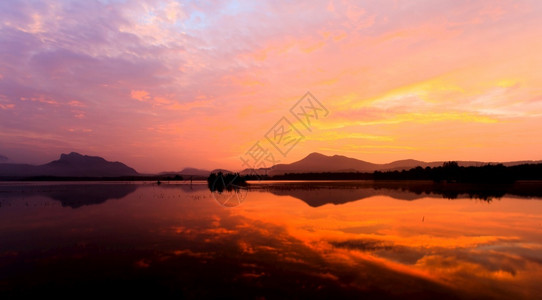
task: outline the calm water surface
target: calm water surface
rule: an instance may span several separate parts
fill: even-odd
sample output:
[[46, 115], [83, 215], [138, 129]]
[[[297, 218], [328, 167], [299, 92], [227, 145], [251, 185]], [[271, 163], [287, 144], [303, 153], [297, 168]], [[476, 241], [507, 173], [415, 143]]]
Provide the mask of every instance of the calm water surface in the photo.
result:
[[237, 194], [211, 194], [205, 183], [188, 184], [116, 183], [0, 183], [0, 296], [69, 295], [172, 296], [180, 298], [329, 298], [474, 299], [540, 299], [542, 291], [542, 200], [537, 197], [523, 197], [513, 194], [481, 195], [474, 193], [432, 193], [425, 190], [370, 185], [365, 183], [285, 183], [252, 184], [250, 189]]

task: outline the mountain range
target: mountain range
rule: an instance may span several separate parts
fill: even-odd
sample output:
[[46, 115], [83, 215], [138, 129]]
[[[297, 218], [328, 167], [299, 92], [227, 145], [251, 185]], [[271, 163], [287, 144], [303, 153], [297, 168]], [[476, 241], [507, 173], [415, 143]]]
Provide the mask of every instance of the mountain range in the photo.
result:
[[68, 154], [61, 154], [60, 159], [41, 165], [17, 164], [12, 164], [6, 163], [0, 164], [0, 177], [22, 178], [27, 177], [45, 176], [66, 177], [110, 177], [135, 176], [140, 175], [136, 170], [120, 162], [111, 162], [97, 156], [91, 156], [83, 155], [73, 152]]
[[[417, 167], [433, 167], [442, 166], [444, 161], [427, 162], [410, 159], [394, 161], [390, 163], [378, 164], [365, 161], [340, 155], [329, 156], [314, 152], [300, 160], [289, 164], [278, 164], [271, 168], [263, 168], [255, 170], [257, 174], [266, 174], [270, 176], [281, 175], [288, 173], [315, 173], [330, 172], [334, 173], [339, 172], [364, 172], [406, 170]], [[488, 163], [497, 164], [498, 162], [462, 161], [458, 161], [459, 166], [478, 166], [487, 165]], [[511, 166], [530, 163], [542, 163], [542, 161], [514, 161], [501, 163], [507, 166]], [[246, 169], [241, 172], [242, 175], [249, 174], [252, 170]]]
[[[8, 178], [18, 178], [42, 176], [69, 177], [111, 177], [134, 176], [144, 176], [134, 169], [120, 162], [111, 162], [97, 156], [88, 156], [73, 152], [68, 154], [61, 154], [60, 159], [41, 165], [16, 164], [0, 163], [0, 177]], [[278, 164], [271, 168], [264, 168], [256, 170], [256, 174], [281, 175], [288, 173], [359, 172], [406, 170], [417, 167], [434, 167], [443, 165], [444, 161], [427, 162], [409, 159], [396, 161], [384, 164], [378, 164], [339, 155], [328, 156], [315, 152], [298, 161], [288, 164]], [[186, 168], [181, 171], [175, 172], [164, 172], [157, 175], [179, 175], [187, 178], [204, 179], [212, 172], [230, 173], [230, 171], [222, 169], [216, 169], [212, 171], [194, 168]], [[488, 164], [490, 162], [468, 161], [458, 161], [459, 166], [479, 166]], [[501, 163], [507, 166], [511, 166], [530, 163], [542, 163], [542, 161], [515, 161]], [[252, 170], [246, 169], [240, 172], [241, 175], [251, 174]]]

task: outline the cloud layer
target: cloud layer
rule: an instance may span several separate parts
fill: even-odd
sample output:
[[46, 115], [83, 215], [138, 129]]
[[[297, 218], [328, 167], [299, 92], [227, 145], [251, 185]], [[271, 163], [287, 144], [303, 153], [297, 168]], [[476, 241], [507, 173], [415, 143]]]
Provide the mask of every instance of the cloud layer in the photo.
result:
[[315, 121], [311, 131], [298, 127], [307, 138], [281, 160], [291, 161], [314, 151], [343, 154], [377, 162], [408, 158], [431, 160], [512, 160], [537, 159], [541, 141], [532, 136], [542, 128], [542, 78], [540, 74], [542, 45], [540, 38], [542, 5], [537, 1], [461, 1], [445, 2], [423, 1], [404, 3], [393, 1], [358, 3], [344, 1], [288, 2], [265, 1], [256, 3], [228, 1], [190, 2], [148, 0], [135, 2], [109, 1], [9, 1], [0, 4], [0, 150], [13, 161], [40, 163], [54, 158], [61, 152], [79, 151], [126, 162], [140, 171], [177, 170], [185, 166], [241, 168], [239, 157], [258, 140], [309, 90], [330, 110], [329, 116]]

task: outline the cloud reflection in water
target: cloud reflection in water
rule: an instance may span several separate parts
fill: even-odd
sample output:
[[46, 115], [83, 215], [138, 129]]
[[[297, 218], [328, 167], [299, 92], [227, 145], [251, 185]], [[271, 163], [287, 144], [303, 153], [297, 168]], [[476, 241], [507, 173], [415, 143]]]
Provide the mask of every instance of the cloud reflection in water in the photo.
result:
[[[123, 198], [73, 210], [57, 206], [40, 207], [2, 206], [0, 210], [0, 238], [4, 241], [0, 246], [0, 291], [9, 294], [20, 288], [28, 292], [57, 292], [58, 283], [63, 283], [65, 293], [96, 285], [122, 294], [153, 295], [157, 293], [191, 298], [200, 297], [329, 297], [358, 298], [362, 295], [384, 298], [518, 298], [536, 297], [542, 272], [541, 239], [542, 201], [506, 197], [490, 203], [478, 200], [419, 197], [416, 201], [402, 201], [380, 194], [338, 205], [330, 203], [314, 207], [290, 195], [279, 195], [263, 190], [250, 190], [243, 205], [233, 208], [225, 208], [217, 204], [204, 185], [164, 185], [137, 185], [137, 189]], [[343, 194], [335, 191], [335, 198]]]

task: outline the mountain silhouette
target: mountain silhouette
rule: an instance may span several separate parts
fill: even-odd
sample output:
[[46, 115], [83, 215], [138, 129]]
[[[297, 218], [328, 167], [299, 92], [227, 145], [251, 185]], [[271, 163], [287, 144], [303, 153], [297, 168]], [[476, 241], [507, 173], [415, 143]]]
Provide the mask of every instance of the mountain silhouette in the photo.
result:
[[316, 152], [310, 154], [306, 157], [296, 162], [289, 164], [278, 164], [273, 168], [272, 173], [288, 173], [299, 172], [299, 170], [303, 170], [303, 172], [353, 172], [361, 170], [373, 171], [378, 168], [377, 164], [364, 161], [339, 155], [327, 156]]
[[0, 164], [0, 176], [5, 177], [27, 177], [44, 176], [67, 177], [106, 177], [135, 176], [139, 174], [136, 170], [120, 162], [110, 162], [101, 157], [82, 155], [75, 152], [68, 154], [61, 154], [59, 159], [43, 165], [13, 164]]
[[[271, 168], [263, 168], [256, 170], [256, 174], [266, 174], [270, 176], [281, 175], [288, 173], [315, 173], [330, 172], [334, 173], [343, 172], [366, 172], [383, 171], [408, 170], [419, 166], [424, 168], [441, 166], [445, 161], [426, 162], [412, 159], [400, 160], [384, 164], [378, 164], [365, 161], [340, 155], [329, 156], [315, 152], [300, 160], [289, 164], [278, 164]], [[481, 166], [489, 164], [487, 163], [498, 164], [495, 162], [465, 161], [458, 161], [458, 165], [466, 167], [473, 166]], [[542, 163], [542, 161], [515, 161], [501, 163], [505, 166], [512, 166], [531, 163]], [[239, 173], [245, 175], [253, 173], [250, 169], [246, 169]]]
[[211, 171], [206, 170], [202, 169], [192, 168], [184, 168], [179, 174], [183, 176], [202, 176], [207, 177], [210, 175]]
[[200, 169], [187, 167], [180, 171], [172, 171], [162, 172], [157, 175], [161, 175], [167, 176], [178, 175], [183, 177], [186, 178], [194, 177], [197, 178], [206, 178], [210, 175], [211, 171]]

